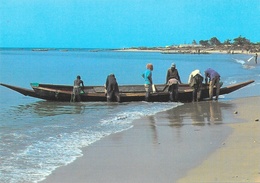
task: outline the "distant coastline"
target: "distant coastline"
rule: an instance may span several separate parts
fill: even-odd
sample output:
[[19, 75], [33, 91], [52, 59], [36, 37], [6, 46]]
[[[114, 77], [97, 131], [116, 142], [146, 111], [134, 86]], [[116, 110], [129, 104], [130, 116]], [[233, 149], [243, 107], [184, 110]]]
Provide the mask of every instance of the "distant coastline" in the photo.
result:
[[115, 49], [115, 51], [130, 52], [158, 52], [164, 54], [212, 54], [216, 53], [227, 54], [248, 54], [253, 55], [257, 53], [258, 55], [260, 52], [260, 46], [257, 47], [251, 50], [247, 50], [239, 47], [231, 48], [233, 47], [206, 47], [200, 46], [180, 45], [182, 46], [162, 47], [150, 47], [152, 48], [146, 47], [139, 47], [129, 48]]
[[96, 48], [17, 48], [7, 47], [9, 48], [3, 47], [5, 48], [1, 47], [0, 46], [0, 51], [7, 50], [12, 51], [10, 50], [17, 51], [29, 51], [38, 52], [55, 51], [67, 52], [70, 51], [80, 51], [85, 52], [83, 51], [90, 52], [107, 51], [111, 51], [115, 49]]
[[218, 47], [207, 47], [196, 45], [178, 45], [180, 46], [162, 47], [141, 47], [119, 48], [0, 48], [0, 51], [7, 50], [20, 50], [38, 52], [56, 51], [65, 52], [73, 51], [92, 52], [112, 51], [121, 52], [155, 52], [165, 54], [212, 54], [216, 53], [221, 54], [247, 54], [251, 55], [260, 54], [260, 46], [256, 45], [253, 49], [248, 50], [243, 48], [244, 47], [224, 47], [226, 46]]

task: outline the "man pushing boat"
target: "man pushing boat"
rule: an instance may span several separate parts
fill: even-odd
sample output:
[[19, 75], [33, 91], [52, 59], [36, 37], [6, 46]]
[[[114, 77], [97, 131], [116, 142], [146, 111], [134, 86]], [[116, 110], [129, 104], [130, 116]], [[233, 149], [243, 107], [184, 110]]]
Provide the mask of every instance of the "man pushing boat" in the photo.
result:
[[106, 89], [107, 101], [109, 102], [113, 101], [114, 97], [118, 103], [119, 102], [120, 102], [119, 88], [114, 74], [111, 74], [107, 76], [106, 83]]
[[84, 85], [83, 81], [82, 81], [80, 76], [78, 75], [76, 79], [77, 80], [74, 80], [73, 92], [71, 96], [71, 101], [74, 102], [78, 101], [79, 103], [81, 100], [80, 95], [81, 89], [84, 93], [83, 88], [84, 90]]
[[181, 82], [181, 80], [177, 69], [176, 68], [176, 64], [174, 63], [172, 63], [171, 68], [170, 67], [167, 71], [166, 79], [166, 83], [169, 87], [168, 92], [169, 90], [170, 96], [170, 101], [172, 101], [177, 102], [178, 100], [178, 86]]

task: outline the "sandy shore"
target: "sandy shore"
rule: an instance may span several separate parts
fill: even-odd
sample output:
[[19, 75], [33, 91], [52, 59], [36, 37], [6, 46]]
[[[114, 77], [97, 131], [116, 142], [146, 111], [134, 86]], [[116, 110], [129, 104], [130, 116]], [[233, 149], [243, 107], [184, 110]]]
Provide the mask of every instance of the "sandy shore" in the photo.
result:
[[[156, 48], [152, 49], [152, 48], [143, 49], [137, 48], [127, 48], [123, 49], [117, 49], [113, 51], [126, 52], [155, 52], [167, 54], [198, 54], [198, 48], [182, 48], [170, 49], [160, 48], [162, 49]], [[245, 50], [237, 49], [233, 50], [223, 49], [216, 49], [204, 48], [200, 48], [200, 54], [239, 54], [246, 54], [254, 56], [257, 53], [259, 56], [260, 52], [249, 52]]]
[[83, 149], [83, 157], [79, 158], [70, 165], [58, 168], [42, 182], [92, 182], [121, 183], [128, 182], [132, 183], [141, 182], [166, 182], [237, 182], [260, 182], [260, 122], [255, 120], [260, 119], [259, 107], [260, 105], [260, 97], [251, 97], [234, 101], [216, 102], [202, 102], [185, 104], [177, 108], [135, 121], [132, 129], [106, 137], [90, 146]]

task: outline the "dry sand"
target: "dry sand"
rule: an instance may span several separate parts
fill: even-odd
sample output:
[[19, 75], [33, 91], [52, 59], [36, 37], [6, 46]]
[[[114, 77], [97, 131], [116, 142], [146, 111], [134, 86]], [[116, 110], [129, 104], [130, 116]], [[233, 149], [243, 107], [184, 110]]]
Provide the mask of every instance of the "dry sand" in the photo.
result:
[[[255, 120], [260, 118], [260, 97], [252, 97], [234, 101], [224, 102], [205, 102], [185, 104], [175, 109], [164, 112], [135, 121], [132, 129], [106, 137], [83, 150], [84, 155], [68, 166], [61, 167], [54, 171], [44, 182], [49, 182], [53, 183], [62, 182], [88, 182], [93, 183], [97, 182], [116, 183], [158, 182], [162, 183], [183, 182], [254, 182], [260, 181], [260, 122]], [[237, 114], [233, 113], [237, 110]]]

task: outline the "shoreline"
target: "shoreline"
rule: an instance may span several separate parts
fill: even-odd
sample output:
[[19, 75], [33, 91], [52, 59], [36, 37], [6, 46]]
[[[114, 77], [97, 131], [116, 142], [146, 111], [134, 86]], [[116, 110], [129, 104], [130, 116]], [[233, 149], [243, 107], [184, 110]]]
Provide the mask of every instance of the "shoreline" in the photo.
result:
[[228, 49], [219, 49], [203, 48], [199, 49], [195, 47], [196, 48], [179, 48], [171, 49], [163, 48], [157, 49], [159, 48], [152, 49], [148, 48], [146, 49], [134, 48], [130, 48], [116, 49], [112, 51], [123, 52], [150, 52], [166, 54], [246, 54], [254, 56], [257, 53], [259, 56], [260, 52], [250, 52], [245, 50], [239, 49], [230, 50]]
[[[260, 122], [254, 121], [260, 117], [255, 108], [260, 105], [260, 97], [258, 96], [234, 100], [234, 101], [189, 103], [180, 108], [158, 113], [154, 116], [148, 116], [133, 122], [134, 127], [128, 130], [108, 136], [82, 150], [84, 155], [69, 165], [58, 168], [42, 182], [148, 182], [174, 182], [178, 180], [181, 182], [194, 182], [195, 179], [199, 182], [245, 182], [260, 181], [260, 166], [256, 163], [260, 161], [259, 157], [251, 157], [247, 156], [249, 151], [252, 156], [260, 153]], [[227, 165], [227, 162], [229, 166], [221, 172], [218, 168]], [[239, 161], [241, 158], [240, 151], [244, 162]], [[253, 128], [256, 133], [250, 133]], [[237, 115], [233, 111], [238, 111]], [[242, 168], [247, 167], [246, 171]]]
[[101, 52], [105, 51], [122, 52], [142, 52], [168, 54], [220, 54], [243, 54], [250, 55], [254, 56], [256, 53], [260, 56], [260, 51], [254, 52], [247, 51], [243, 49], [237, 49], [217, 48], [212, 48], [196, 47], [189, 46], [191, 47], [180, 47], [176, 46], [172, 48], [158, 47], [151, 48], [149, 47], [141, 48], [143, 47], [131, 48], [0, 48], [0, 51], [9, 50], [19, 51], [24, 50], [36, 52], [45, 52], [52, 51], [67, 52], [80, 51], [85, 52], [83, 51], [90, 52]]

